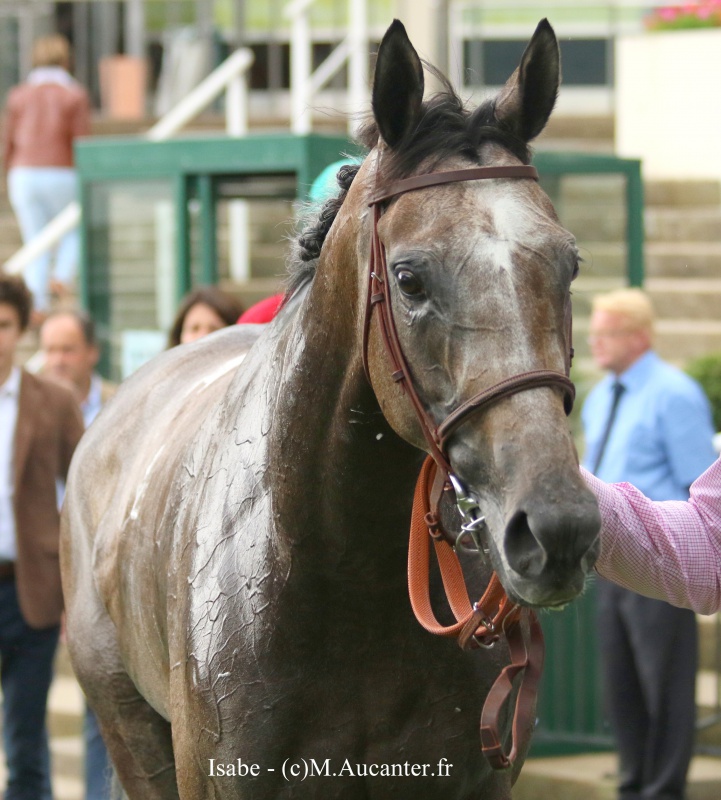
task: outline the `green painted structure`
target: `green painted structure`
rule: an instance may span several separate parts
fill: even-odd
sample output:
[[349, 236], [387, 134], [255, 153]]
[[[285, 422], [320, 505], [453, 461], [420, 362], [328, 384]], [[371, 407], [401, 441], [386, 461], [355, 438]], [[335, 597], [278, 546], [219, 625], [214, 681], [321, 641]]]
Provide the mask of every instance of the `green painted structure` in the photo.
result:
[[107, 255], [98, 250], [96, 241], [97, 225], [103, 186], [117, 182], [157, 180], [166, 183], [172, 194], [175, 212], [177, 267], [178, 273], [177, 300], [194, 284], [190, 240], [190, 202], [196, 199], [200, 208], [200, 240], [199, 283], [212, 283], [217, 280], [216, 261], [216, 224], [215, 207], [218, 197], [283, 197], [305, 200], [315, 177], [342, 153], [359, 151], [343, 137], [314, 135], [268, 134], [237, 138], [224, 136], [196, 138], [178, 138], [163, 142], [123, 138], [87, 139], [76, 145], [76, 162], [81, 184], [82, 226], [81, 288], [83, 305], [95, 314], [102, 310], [102, 275]]
[[[116, 323], [121, 315], [116, 288], [124, 277], [118, 273], [119, 251], [125, 252], [125, 261], [141, 262], [136, 277], [137, 291], [128, 290], [122, 303], [133, 303], [132, 294], [136, 295], [138, 309], [147, 304], [147, 295], [154, 294], [156, 307], [164, 302], [173, 306], [195, 285], [218, 282], [218, 203], [235, 199], [267, 199], [306, 200], [314, 178], [328, 165], [345, 153], [356, 154], [359, 150], [344, 137], [321, 135], [264, 134], [235, 137], [178, 138], [160, 143], [126, 137], [89, 139], [79, 142], [75, 149], [82, 205], [80, 287], [82, 304], [95, 319], [103, 348], [102, 370], [116, 379], [120, 378], [118, 353], [120, 332]], [[162, 268], [158, 262], [161, 249], [166, 268], [172, 271], [161, 292], [153, 286], [153, 274]], [[144, 248], [145, 252], [128, 255], [128, 250]], [[128, 219], [135, 219], [135, 226], [129, 231]], [[145, 318], [153, 316], [149, 308]]]
[[[80, 179], [81, 203], [84, 211], [82, 221], [81, 296], [83, 305], [102, 323], [108, 321], [107, 272], [112, 257], [104, 246], [103, 217], [104, 190], [114, 183], [155, 181], [164, 184], [174, 205], [177, 268], [176, 299], [180, 299], [194, 283], [214, 283], [217, 279], [216, 203], [219, 197], [281, 197], [306, 199], [314, 178], [330, 163], [344, 153], [357, 154], [360, 149], [343, 137], [318, 135], [267, 134], [234, 138], [225, 136], [196, 138], [179, 138], [160, 143], [139, 139], [104, 138], [83, 140], [76, 145], [76, 161]], [[627, 233], [627, 272], [630, 285], [643, 285], [643, 192], [640, 161], [597, 154], [541, 152], [533, 159], [543, 182], [551, 182], [568, 174], [623, 174], [626, 179]], [[200, 206], [198, 268], [193, 270], [191, 243], [191, 204], [194, 200]]]

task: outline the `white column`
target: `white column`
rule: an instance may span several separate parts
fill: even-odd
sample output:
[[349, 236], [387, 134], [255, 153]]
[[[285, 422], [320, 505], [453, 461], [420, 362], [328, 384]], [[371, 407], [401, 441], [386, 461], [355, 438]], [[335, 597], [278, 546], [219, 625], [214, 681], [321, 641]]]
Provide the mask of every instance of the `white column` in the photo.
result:
[[[247, 282], [250, 278], [250, 235], [248, 202], [243, 200], [230, 200], [229, 205], [229, 269], [232, 280], [236, 282]], [[235, 77], [229, 84], [226, 91], [226, 131], [229, 136], [241, 136], [247, 133], [248, 126], [247, 117], [248, 100], [247, 73], [243, 72]]]
[[350, 50], [349, 73], [349, 130], [351, 134], [355, 134], [360, 124], [360, 114], [368, 108], [368, 63], [369, 59], [367, 9], [367, 0], [350, 0], [349, 7], [349, 30]]
[[[437, 22], [438, 16], [439, 0], [395, 0], [395, 7], [396, 15], [405, 26], [409, 37], [420, 57], [435, 65], [439, 65], [441, 51], [445, 49], [445, 42], [442, 47], [438, 39], [444, 34], [438, 28]], [[437, 91], [440, 87], [435, 79], [426, 72], [425, 76], [426, 90], [427, 94]]]
[[298, 9], [292, 23], [291, 40], [291, 127], [293, 134], [304, 135], [310, 133], [312, 126], [309, 91], [311, 68], [311, 36], [307, 8]]
[[125, 46], [126, 54], [134, 57], [145, 58], [145, 19], [144, 0], [126, 0], [125, 37]]

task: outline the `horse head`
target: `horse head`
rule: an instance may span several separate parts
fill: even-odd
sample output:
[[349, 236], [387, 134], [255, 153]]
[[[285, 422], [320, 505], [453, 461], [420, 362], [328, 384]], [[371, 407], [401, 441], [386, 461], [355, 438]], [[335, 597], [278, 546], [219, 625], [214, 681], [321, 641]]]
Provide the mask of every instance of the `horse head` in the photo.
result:
[[[578, 271], [579, 257], [573, 236], [562, 226], [547, 195], [524, 169], [485, 179], [462, 180], [394, 194], [393, 187], [409, 177], [479, 167], [518, 167], [530, 163], [529, 142], [543, 130], [555, 103], [560, 77], [559, 47], [551, 26], [543, 19], [523, 55], [519, 66], [499, 95], [468, 113], [450, 88], [424, 102], [423, 67], [400, 22], [395, 21], [385, 35], [378, 53], [373, 92], [374, 124], [365, 132], [366, 143], [373, 148], [362, 170], [367, 193], [386, 198], [377, 204], [377, 238], [387, 263], [387, 297], [415, 395], [433, 425], [438, 426], [466, 402], [514, 377], [541, 372], [561, 376], [560, 380], [524, 384], [463, 418], [449, 434], [443, 448], [453, 473], [478, 504], [486, 521], [483, 544], [510, 598], [528, 606], [564, 605], [580, 592], [598, 554], [600, 520], [596, 502], [579, 475], [578, 460], [566, 419], [569, 402], [562, 377], [570, 367], [570, 285]], [[404, 440], [428, 451], [428, 439], [393, 367], [377, 323], [370, 321], [367, 336], [367, 369], [375, 395], [388, 422]]]

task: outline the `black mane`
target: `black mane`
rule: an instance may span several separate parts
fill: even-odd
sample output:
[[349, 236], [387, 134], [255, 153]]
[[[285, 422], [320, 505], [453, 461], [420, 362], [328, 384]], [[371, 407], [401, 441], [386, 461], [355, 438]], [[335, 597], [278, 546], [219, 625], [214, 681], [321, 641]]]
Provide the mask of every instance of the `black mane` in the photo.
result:
[[[394, 150], [390, 150], [383, 156], [383, 176], [385, 181], [390, 182], [412, 175], [423, 163], [427, 172], [434, 171], [442, 161], [455, 156], [461, 156], [481, 166], [480, 148], [484, 143], [495, 142], [513, 154], [525, 164], [529, 163], [531, 155], [528, 145], [497, 120], [495, 112], [496, 98], [488, 100], [474, 110], [468, 109], [445, 77], [432, 66], [425, 64], [426, 70], [434, 75], [444, 88], [424, 102], [418, 124]], [[359, 139], [369, 150], [377, 144], [379, 134], [375, 121], [371, 120], [360, 132]]]
[[[440, 163], [452, 157], [460, 156], [482, 166], [481, 145], [491, 142], [496, 143], [513, 154], [524, 164], [530, 163], [531, 153], [528, 145], [497, 120], [495, 112], [496, 99], [490, 99], [474, 110], [467, 109], [446, 78], [427, 63], [425, 67], [441, 82], [444, 89], [424, 102], [419, 123], [395, 149], [387, 151], [383, 157], [383, 176], [385, 181], [390, 182], [412, 175], [422, 163], [428, 172], [434, 171]], [[291, 295], [313, 277], [323, 244], [358, 170], [359, 166], [342, 166], [338, 173], [339, 194], [324, 203], [320, 211], [303, 229], [297, 239], [288, 270], [287, 296]], [[379, 133], [375, 120], [371, 119], [361, 130], [358, 139], [369, 151], [378, 144]]]

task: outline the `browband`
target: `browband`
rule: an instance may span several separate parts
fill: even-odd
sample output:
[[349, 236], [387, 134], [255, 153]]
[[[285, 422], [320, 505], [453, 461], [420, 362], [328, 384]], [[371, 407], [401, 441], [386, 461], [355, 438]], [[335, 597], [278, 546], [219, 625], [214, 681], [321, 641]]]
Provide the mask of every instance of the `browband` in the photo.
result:
[[369, 206], [386, 201], [397, 195], [432, 186], [474, 180], [500, 178], [530, 178], [538, 181], [539, 176], [536, 168], [528, 165], [509, 165], [507, 166], [487, 166], [424, 174], [397, 181], [388, 185], [371, 198]]

